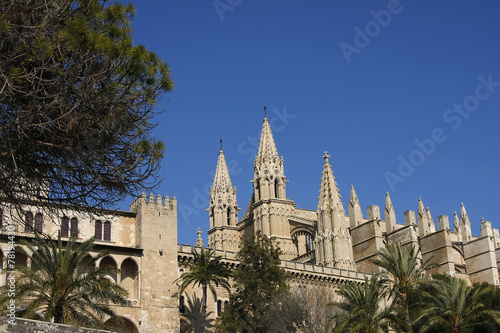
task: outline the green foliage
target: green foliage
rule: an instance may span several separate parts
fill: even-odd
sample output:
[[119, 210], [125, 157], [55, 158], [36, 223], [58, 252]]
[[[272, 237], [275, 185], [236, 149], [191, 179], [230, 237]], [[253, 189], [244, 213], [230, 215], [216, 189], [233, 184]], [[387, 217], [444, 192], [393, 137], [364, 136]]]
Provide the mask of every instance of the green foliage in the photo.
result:
[[423, 309], [420, 314], [416, 319], [416, 323], [421, 323], [420, 330], [423, 333], [431, 331], [450, 332], [456, 333], [465, 332], [471, 332], [470, 328], [481, 325], [491, 325], [491, 323], [500, 324], [500, 311], [496, 311], [485, 307], [481, 300], [484, 295], [494, 292], [495, 287], [488, 285], [477, 285], [473, 287], [468, 286], [466, 281], [453, 277], [449, 277], [437, 281], [432, 289], [428, 292], [423, 292], [423, 297], [427, 305]]
[[385, 294], [382, 290], [383, 287], [378, 280], [378, 276], [374, 275], [369, 279], [365, 278], [364, 285], [351, 281], [337, 289], [337, 294], [342, 297], [342, 301], [331, 303], [327, 305], [342, 310], [327, 321], [327, 331], [333, 328], [332, 332], [337, 333], [371, 333], [386, 332], [390, 329], [400, 328], [406, 326], [401, 315], [402, 311], [401, 307], [395, 304], [384, 309], [379, 308], [381, 303], [382, 305]]
[[[473, 288], [488, 288], [489, 291], [486, 293], [482, 293], [479, 297], [480, 302], [483, 304], [485, 309], [490, 310], [496, 311], [500, 311], [500, 288], [491, 285], [485, 282], [481, 284], [474, 284]], [[473, 329], [473, 333], [493, 333], [500, 332], [500, 324], [490, 321], [488, 323], [476, 325]]]
[[221, 324], [219, 329], [223, 332], [267, 332], [265, 325], [265, 317], [274, 297], [287, 290], [287, 283], [288, 275], [280, 266], [281, 262], [279, 258], [281, 250], [273, 244], [273, 240], [258, 232], [242, 239], [242, 244], [238, 256], [240, 264], [236, 269], [234, 273], [235, 291], [230, 297], [229, 303], [222, 316]]
[[384, 248], [377, 252], [377, 258], [372, 262], [384, 269], [388, 275], [384, 282], [390, 287], [390, 296], [396, 296], [403, 307], [405, 311], [406, 324], [410, 327], [411, 323], [408, 305], [408, 296], [412, 290], [421, 284], [427, 281], [424, 277], [425, 271], [434, 267], [435, 265], [431, 264], [429, 259], [420, 263], [418, 257], [420, 251], [413, 247], [409, 250], [398, 242], [394, 244], [389, 244]]
[[[33, 244], [25, 242], [27, 249], [20, 251], [31, 260], [32, 269], [24, 266], [17, 266], [16, 269], [19, 274], [16, 279], [16, 315], [27, 318], [41, 318], [42, 320], [98, 328], [105, 327], [102, 321], [105, 316], [117, 317], [109, 303], [110, 302], [120, 305], [127, 305], [127, 292], [115, 283], [103, 278], [106, 274], [115, 273], [120, 270], [110, 267], [96, 267], [96, 263], [108, 254], [103, 252], [93, 257], [88, 254], [93, 249], [93, 238], [78, 244], [73, 237], [65, 245], [59, 236], [57, 240], [53, 240], [37, 236]], [[6, 305], [11, 299], [8, 294], [9, 285], [0, 288], [0, 308], [5, 311]]]
[[3, 142], [0, 146], [0, 187], [5, 195], [11, 199], [30, 198], [52, 202], [98, 207], [112, 206], [127, 194], [135, 195], [140, 190], [154, 186], [159, 181], [158, 172], [165, 145], [152, 136], [154, 109], [162, 93], [173, 88], [169, 66], [155, 54], [141, 45], [134, 45], [132, 23], [135, 7], [105, 0], [0, 0], [0, 136]]
[[[179, 294], [182, 294], [188, 286], [201, 286], [203, 293], [203, 304], [201, 316], [200, 318], [205, 319], [207, 316], [206, 307], [207, 309], [207, 288], [210, 290], [215, 301], [217, 298], [215, 287], [221, 286], [230, 293], [230, 286], [228, 281], [231, 276], [232, 272], [226, 265], [221, 262], [222, 257], [215, 257], [215, 250], [201, 248], [199, 251], [195, 249], [192, 250], [193, 259], [188, 262], [188, 271], [182, 274], [176, 281], [180, 281], [181, 283]], [[204, 321], [202, 325], [202, 332], [207, 326], [208, 322]]]

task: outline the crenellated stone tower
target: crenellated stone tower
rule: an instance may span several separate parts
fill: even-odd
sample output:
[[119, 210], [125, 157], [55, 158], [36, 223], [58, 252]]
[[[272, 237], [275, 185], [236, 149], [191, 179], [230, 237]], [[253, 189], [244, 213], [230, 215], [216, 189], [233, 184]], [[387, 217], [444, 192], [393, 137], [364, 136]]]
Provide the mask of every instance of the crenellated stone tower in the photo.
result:
[[140, 287], [140, 314], [136, 318], [139, 322], [141, 333], [166, 332], [177, 332], [179, 317], [177, 309], [178, 300], [176, 295], [178, 288], [174, 282], [178, 277], [177, 262], [177, 200], [174, 196], [171, 200], [167, 195], [163, 198], [159, 195], [155, 196], [151, 193], [147, 198], [144, 192], [130, 206], [130, 211], [136, 214], [136, 229], [130, 228], [129, 232], [137, 232], [137, 249], [142, 249]]
[[238, 222], [238, 212], [240, 209], [237, 204], [236, 191], [236, 187], [233, 187], [231, 181], [223, 151], [222, 146], [219, 155], [213, 185], [210, 190], [210, 205], [208, 209], [210, 220], [210, 228], [208, 232], [209, 238], [209, 246], [214, 249], [232, 251], [237, 252], [240, 238], [236, 225]]
[[[323, 169], [317, 215], [318, 219], [316, 239], [316, 262], [322, 265], [337, 268], [349, 270], [355, 270], [352, 242], [351, 236], [349, 230], [349, 219], [346, 215], [341, 201], [341, 197], [333, 172], [329, 163], [329, 156], [326, 151], [323, 157], [325, 161]], [[353, 216], [362, 212], [356, 210], [356, 197], [352, 197], [353, 201]]]

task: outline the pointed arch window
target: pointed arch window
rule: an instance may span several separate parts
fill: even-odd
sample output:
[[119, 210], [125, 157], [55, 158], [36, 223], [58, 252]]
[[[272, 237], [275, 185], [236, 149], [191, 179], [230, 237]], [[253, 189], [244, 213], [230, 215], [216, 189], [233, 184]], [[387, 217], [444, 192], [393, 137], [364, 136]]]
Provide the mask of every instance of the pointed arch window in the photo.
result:
[[260, 182], [257, 178], [255, 181], [255, 200], [256, 202], [260, 200]]
[[78, 219], [75, 217], [74, 216], [71, 220], [71, 225], [70, 223], [71, 229], [71, 237], [78, 237]]
[[41, 213], [37, 213], [35, 216], [34, 228], [36, 232], [37, 232], [41, 233], [43, 228], [43, 215]]
[[61, 237], [68, 237], [69, 229], [69, 218], [66, 216], [64, 216], [61, 221]]
[[104, 225], [103, 240], [107, 241], [111, 241], [111, 223], [109, 221], [105, 221], [103, 227]]
[[222, 302], [223, 301], [219, 300], [217, 302], [217, 317], [221, 317], [222, 311]]
[[275, 179], [274, 184], [274, 190], [275, 196], [276, 198], [280, 198], [280, 192], [281, 192], [279, 187], [279, 183], [278, 179]]
[[98, 240], [102, 240], [102, 228], [103, 224], [101, 220], [100, 222], [99, 220], [95, 222], [95, 239]]
[[27, 212], [25, 215], [25, 232], [29, 233], [32, 232], [33, 228], [33, 215], [31, 212]]
[[231, 225], [231, 210], [228, 206], [227, 211], [227, 224], [228, 226]]

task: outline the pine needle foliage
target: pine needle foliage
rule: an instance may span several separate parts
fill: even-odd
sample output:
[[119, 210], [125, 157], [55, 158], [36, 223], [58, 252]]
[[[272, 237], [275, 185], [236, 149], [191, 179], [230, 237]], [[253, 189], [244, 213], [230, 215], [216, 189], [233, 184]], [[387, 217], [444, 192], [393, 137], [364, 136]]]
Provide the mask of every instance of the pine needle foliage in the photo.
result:
[[48, 203], [54, 203], [86, 207], [111, 208], [127, 194], [135, 195], [144, 188], [153, 188], [159, 181], [160, 161], [163, 155], [164, 144], [153, 137], [155, 107], [163, 93], [173, 88], [169, 66], [153, 52], [140, 45], [134, 45], [132, 19], [135, 13], [134, 7], [116, 1], [100, 0], [0, 0], [0, 181], [1, 195], [16, 202], [27, 199]]

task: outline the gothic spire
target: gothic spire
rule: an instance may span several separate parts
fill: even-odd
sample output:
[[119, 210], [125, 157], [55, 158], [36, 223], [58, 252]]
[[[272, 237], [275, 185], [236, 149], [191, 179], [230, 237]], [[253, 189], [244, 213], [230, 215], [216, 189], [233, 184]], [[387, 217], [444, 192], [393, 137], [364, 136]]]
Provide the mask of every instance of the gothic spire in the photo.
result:
[[255, 201], [266, 200], [271, 198], [286, 199], [286, 183], [287, 181], [284, 173], [283, 158], [279, 157], [275, 143], [267, 117], [265, 117], [263, 123], [263, 124], [258, 153], [254, 161], [254, 187]]
[[236, 225], [238, 217], [238, 209], [236, 194], [236, 188], [232, 186], [231, 181], [223, 151], [221, 149], [219, 153], [217, 165], [215, 173], [213, 185], [210, 189], [210, 202], [208, 210], [210, 217], [210, 229], [221, 226], [232, 226]]
[[263, 123], [259, 147], [257, 156], [254, 162], [254, 165], [258, 163], [267, 162], [271, 161], [274, 159], [279, 159], [279, 157], [275, 143], [267, 117], [265, 117]]
[[218, 190], [229, 191], [229, 189], [232, 189], [232, 185], [227, 166], [223, 151], [221, 148], [219, 155], [215, 174], [213, 186], [212, 185], [213, 190], [218, 191]]
[[351, 190], [349, 204], [348, 208], [349, 214], [350, 224], [351, 228], [352, 228], [361, 224], [363, 217], [361, 207], [359, 201], [353, 185], [351, 185]]
[[390, 197], [389, 192], [387, 192], [386, 195], [386, 200], [384, 214], [386, 225], [386, 232], [389, 233], [395, 230], [396, 224], [396, 217], [394, 208]]
[[421, 198], [420, 196], [419, 198], [418, 205], [417, 220], [418, 228], [420, 236], [422, 237], [430, 233], [431, 233], [431, 229], [430, 224], [429, 217]]
[[471, 228], [471, 223], [463, 203], [461, 203], [461, 204], [460, 225], [462, 230], [462, 240], [464, 243], [470, 241], [472, 237]]
[[341, 200], [341, 195], [334, 177], [332, 169], [329, 160], [330, 157], [326, 151], [325, 152], [323, 157], [325, 161], [323, 168], [319, 200], [318, 205], [318, 209], [322, 209], [325, 210], [329, 208], [335, 210], [339, 213], [345, 213]]

